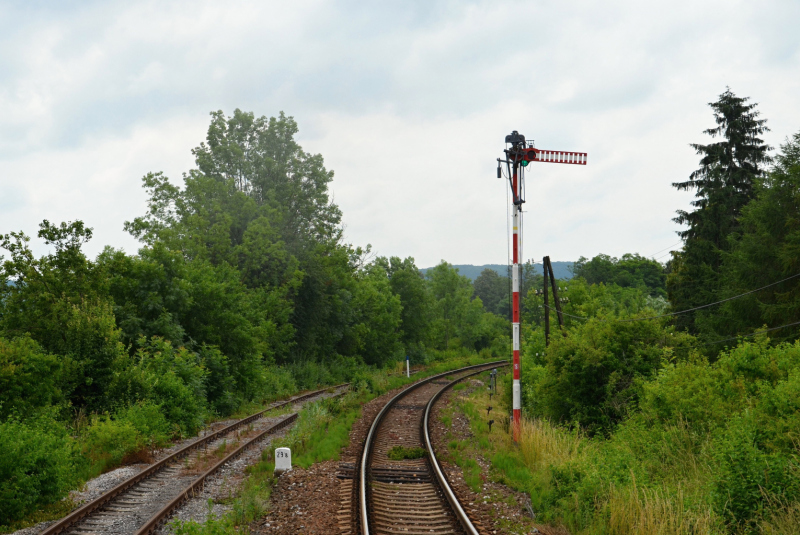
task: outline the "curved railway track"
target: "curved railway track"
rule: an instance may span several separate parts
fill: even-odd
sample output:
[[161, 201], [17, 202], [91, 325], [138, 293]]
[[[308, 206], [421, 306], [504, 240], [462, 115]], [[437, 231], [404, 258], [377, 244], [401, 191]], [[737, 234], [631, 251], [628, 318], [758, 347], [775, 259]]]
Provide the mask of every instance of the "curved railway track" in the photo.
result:
[[[464, 379], [492, 368], [508, 365], [505, 360], [460, 369], [430, 377], [408, 388], [390, 400], [377, 415], [367, 435], [360, 461], [356, 469], [358, 504], [357, 524], [362, 535], [395, 534], [413, 535], [478, 534], [478, 530], [452, 490], [435, 456], [428, 430], [431, 407], [445, 390]], [[411, 448], [423, 448], [428, 452], [425, 457], [417, 459], [391, 460], [388, 456], [389, 450], [396, 446]], [[449, 376], [456, 376], [454, 380], [444, 379]]]
[[[311, 392], [272, 404], [265, 409], [205, 436], [175, 452], [82, 506], [42, 531], [39, 535], [89, 535], [100, 533], [127, 535], [146, 535], [158, 529], [178, 507], [202, 488], [207, 478], [220, 468], [269, 435], [291, 424], [297, 417], [297, 412], [287, 416], [279, 421], [253, 433], [251, 428], [269, 411], [312, 398], [330, 390], [345, 387], [349, 384], [344, 384]], [[238, 443], [242, 426], [248, 426], [250, 434], [243, 443], [209, 466], [199, 474], [186, 474], [185, 468], [200, 460], [202, 453], [210, 449], [227, 446], [227, 439], [232, 438]]]

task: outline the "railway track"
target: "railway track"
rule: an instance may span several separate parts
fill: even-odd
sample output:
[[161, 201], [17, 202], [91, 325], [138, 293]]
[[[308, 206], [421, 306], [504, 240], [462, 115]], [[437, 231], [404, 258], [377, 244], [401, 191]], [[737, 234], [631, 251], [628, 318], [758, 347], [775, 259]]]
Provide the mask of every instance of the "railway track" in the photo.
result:
[[[419, 382], [392, 398], [377, 415], [367, 435], [360, 461], [355, 468], [358, 507], [357, 522], [361, 535], [396, 534], [415, 535], [478, 534], [475, 524], [452, 490], [435, 456], [428, 430], [428, 423], [432, 406], [444, 391], [461, 380], [489, 369], [507, 365], [506, 361], [498, 361], [440, 374]], [[427, 454], [421, 458], [397, 460], [389, 459], [389, 451], [396, 447], [402, 447], [409, 451], [414, 448], [424, 448]]]
[[[205, 436], [175, 452], [82, 506], [42, 531], [40, 535], [91, 535], [95, 534], [146, 535], [155, 532], [179, 506], [202, 489], [207, 478], [247, 449], [257, 444], [266, 437], [291, 424], [298, 417], [296, 412], [268, 425], [260, 425], [259, 421], [269, 411], [312, 398], [330, 390], [349, 386], [344, 384], [311, 392], [272, 404], [265, 409]], [[217, 461], [213, 454], [214, 450], [226, 452]], [[227, 451], [227, 443], [229, 439], [237, 446], [231, 451]], [[196, 474], [192, 469], [193, 465], [200, 467]], [[245, 433], [242, 437], [242, 429], [246, 425]], [[204, 455], [210, 450], [212, 455]]]

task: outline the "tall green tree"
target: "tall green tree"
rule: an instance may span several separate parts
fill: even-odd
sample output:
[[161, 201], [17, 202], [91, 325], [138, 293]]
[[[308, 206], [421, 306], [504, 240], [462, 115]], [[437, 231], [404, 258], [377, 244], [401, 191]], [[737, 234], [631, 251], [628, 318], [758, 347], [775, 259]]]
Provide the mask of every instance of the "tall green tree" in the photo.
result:
[[[197, 167], [184, 176], [185, 187], [179, 188], [158, 172], [145, 176], [144, 183], [150, 194], [148, 214], [125, 225], [128, 231], [151, 247], [160, 242], [168, 249], [197, 261], [209, 262], [217, 271], [232, 269], [245, 286], [263, 293], [261, 299], [274, 305], [267, 317], [280, 335], [272, 349], [279, 362], [323, 359], [338, 352], [349, 322], [354, 321], [349, 309], [354, 293], [353, 278], [358, 262], [354, 260], [357, 250], [341, 243], [340, 209], [330, 201], [327, 188], [334, 174], [325, 168], [322, 157], [304, 152], [294, 138], [298, 130], [294, 119], [281, 114], [276, 118], [256, 117], [251, 113], [236, 110], [231, 117], [219, 112], [213, 113], [206, 140], [193, 151]], [[283, 318], [287, 306], [294, 337], [290, 348], [280, 339], [285, 332]]]
[[[740, 233], [731, 237], [732, 251], [725, 257], [722, 272], [722, 298], [738, 295], [800, 273], [800, 132], [782, 145], [775, 159], [775, 165], [765, 176], [756, 180], [755, 197], [742, 211], [740, 222]], [[716, 333], [728, 335], [749, 333], [763, 325], [776, 326], [800, 321], [800, 279], [796, 278], [726, 303], [720, 307], [714, 327]], [[795, 327], [775, 332], [775, 338], [794, 337], [800, 330]]]
[[[478, 331], [477, 327], [481, 319], [483, 306], [480, 299], [471, 300], [474, 291], [470, 279], [458, 273], [458, 269], [443, 261], [438, 265], [427, 271], [426, 276], [429, 280], [434, 302], [435, 313], [433, 322], [438, 346], [443, 349], [449, 349], [455, 345], [470, 347], [474, 342]], [[457, 344], [452, 343], [457, 339]]]
[[54, 248], [52, 252], [36, 258], [29, 246], [30, 238], [20, 231], [0, 236], [0, 247], [10, 252], [10, 258], [3, 262], [0, 272], [0, 280], [13, 280], [14, 284], [0, 285], [0, 330], [9, 338], [29, 336], [41, 345], [46, 352], [57, 355], [62, 371], [59, 387], [74, 405], [95, 410], [107, 408], [106, 388], [113, 374], [113, 364], [124, 352], [121, 334], [116, 325], [107, 291], [106, 277], [97, 264], [86, 258], [81, 246], [92, 238], [92, 230], [79, 221], [55, 225], [46, 220], [40, 224], [38, 236]]
[[393, 293], [399, 297], [402, 308], [401, 314], [402, 326], [402, 341], [406, 352], [418, 355], [424, 351], [424, 347], [430, 340], [431, 322], [433, 311], [432, 297], [424, 276], [416, 265], [413, 258], [409, 257], [402, 260], [398, 257], [385, 258], [381, 256], [375, 260], [375, 266], [381, 266], [389, 278], [389, 284]]
[[509, 279], [506, 277], [501, 277], [494, 269], [485, 268], [474, 281], [474, 290], [475, 296], [480, 298], [486, 311], [505, 316], [507, 315], [507, 310], [501, 308], [501, 304], [507, 296], [509, 292]]
[[[731, 243], [728, 237], [739, 230], [739, 217], [744, 206], [753, 198], [755, 180], [763, 174], [765, 165], [769, 163], [769, 146], [759, 137], [769, 130], [756, 108], [757, 104], [748, 102], [749, 98], [738, 97], [727, 88], [715, 102], [709, 104], [713, 111], [716, 127], [703, 131], [713, 138], [721, 138], [716, 143], [691, 145], [701, 157], [700, 167], [690, 175], [689, 180], [672, 184], [680, 191], [695, 190], [692, 212], [679, 210], [674, 221], [689, 228], [678, 233], [685, 241], [682, 251], [674, 254], [667, 283], [669, 297], [674, 309], [683, 310], [714, 301], [719, 294], [719, 276], [724, 252], [730, 251]], [[706, 314], [684, 314], [676, 320], [680, 326], [695, 332], [709, 330]]]

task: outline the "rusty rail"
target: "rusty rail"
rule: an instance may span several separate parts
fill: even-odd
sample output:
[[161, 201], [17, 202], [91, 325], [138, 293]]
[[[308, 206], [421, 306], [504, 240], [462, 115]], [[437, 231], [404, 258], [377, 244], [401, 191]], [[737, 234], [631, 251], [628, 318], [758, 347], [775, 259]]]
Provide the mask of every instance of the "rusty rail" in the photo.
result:
[[172, 500], [137, 531], [135, 535], [147, 535], [151, 533], [159, 527], [167, 520], [174, 510], [189, 499], [195, 496], [197, 491], [204, 485], [206, 479], [226, 463], [232, 460], [246, 449], [260, 440], [265, 436], [283, 428], [295, 421], [298, 416], [297, 412], [293, 414], [269, 428], [261, 432], [237, 448], [198, 477], [177, 496]]
[[359, 521], [361, 525], [361, 535], [370, 535], [369, 516], [370, 506], [367, 499], [367, 477], [374, 440], [377, 434], [377, 430], [384, 418], [395, 404], [402, 398], [421, 386], [425, 385], [443, 377], [473, 369], [480, 368], [479, 372], [488, 367], [494, 366], [507, 365], [507, 361], [495, 361], [466, 367], [434, 375], [418, 382], [394, 396], [381, 410], [375, 418], [366, 437], [360, 463], [356, 468], [358, 483]]
[[58, 535], [75, 523], [90, 515], [113, 500], [118, 496], [132, 487], [156, 474], [168, 465], [210, 442], [258, 419], [266, 412], [300, 401], [313, 397], [329, 390], [349, 385], [349, 383], [338, 385], [306, 393], [272, 405], [265, 409], [214, 432], [182, 448], [111, 489], [102, 495], [80, 507], [65, 517], [43, 530], [39, 535]]
[[[464, 510], [449, 483], [444, 473], [436, 456], [430, 436], [429, 423], [431, 411], [434, 404], [444, 392], [459, 382], [465, 379], [486, 371], [484, 370], [477, 371], [463, 376], [451, 382], [438, 391], [430, 400], [427, 404], [423, 418], [423, 434], [430, 461], [435, 475], [438, 482], [461, 525], [468, 535], [479, 535], [479, 533]], [[509, 364], [505, 362], [497, 366], [498, 368]]]

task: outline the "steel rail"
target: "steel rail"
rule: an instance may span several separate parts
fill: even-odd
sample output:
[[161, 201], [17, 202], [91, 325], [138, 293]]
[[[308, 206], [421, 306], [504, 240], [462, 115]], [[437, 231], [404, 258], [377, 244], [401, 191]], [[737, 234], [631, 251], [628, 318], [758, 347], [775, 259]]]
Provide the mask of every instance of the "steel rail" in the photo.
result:
[[224, 465], [236, 457], [246, 449], [260, 440], [265, 436], [283, 428], [294, 422], [298, 416], [297, 412], [293, 414], [267, 429], [260, 432], [255, 436], [237, 448], [215, 464], [197, 478], [143, 525], [140, 529], [136, 531], [135, 535], [147, 535], [151, 533], [162, 525], [176, 508], [189, 499], [195, 496], [197, 491], [204, 485], [206, 479]]
[[[468, 374], [453, 381], [439, 390], [429, 401], [426, 407], [423, 419], [423, 434], [430, 461], [433, 468], [435, 476], [448, 501], [456, 514], [460, 524], [464, 528], [468, 535], [480, 535], [461, 505], [442, 470], [433, 448], [429, 430], [429, 423], [431, 411], [434, 404], [444, 392], [456, 384], [465, 379], [484, 372], [486, 370], [479, 370], [475, 372]], [[498, 367], [507, 366], [507, 362], [496, 366]]]
[[394, 404], [400, 399], [416, 388], [442, 377], [472, 369], [492, 366], [507, 365], [507, 361], [497, 361], [493, 362], [469, 366], [460, 369], [452, 370], [429, 377], [411, 385], [396, 395], [388, 402], [384, 406], [375, 418], [370, 428], [365, 441], [360, 465], [357, 469], [359, 478], [359, 501], [361, 528], [362, 535], [369, 535], [368, 508], [366, 486], [367, 488], [366, 474], [369, 464], [373, 439], [382, 420]]
[[260, 418], [264, 413], [320, 394], [331, 389], [349, 385], [349, 383], [343, 384], [307, 393], [278, 403], [216, 431], [182, 448], [114, 487], [105, 493], [80, 507], [42, 531], [39, 535], [58, 535], [75, 523], [90, 515], [133, 486], [153, 476], [169, 464], [206, 444], [243, 426]]

